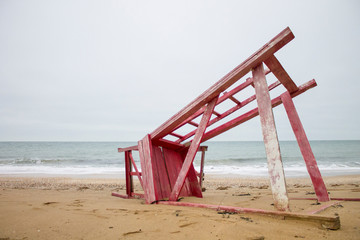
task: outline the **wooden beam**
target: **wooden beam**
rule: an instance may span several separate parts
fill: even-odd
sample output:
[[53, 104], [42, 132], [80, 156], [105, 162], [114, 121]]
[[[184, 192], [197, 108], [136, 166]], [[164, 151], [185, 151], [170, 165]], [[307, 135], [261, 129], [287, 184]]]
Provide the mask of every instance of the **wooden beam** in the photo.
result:
[[170, 135], [178, 138], [182, 138], [183, 136], [173, 132], [172, 132], [170, 133], [168, 134]]
[[290, 219], [307, 221], [316, 222], [322, 227], [326, 229], [337, 230], [340, 228], [340, 219], [338, 216], [332, 217], [311, 214], [297, 213], [279, 211], [275, 211], [260, 209], [248, 208], [238, 207], [207, 204], [194, 203], [184, 202], [166, 201], [162, 201], [157, 204], [167, 205], [202, 208], [210, 209], [218, 211], [223, 211], [233, 213], [243, 213], [258, 214], [272, 216], [279, 216], [285, 219]]
[[[211, 130], [205, 133], [202, 142], [204, 142], [219, 135], [220, 134], [241, 124], [257, 116], [258, 116], [259, 112], [258, 113], [258, 108], [255, 108], [242, 115]], [[317, 86], [316, 82], [314, 79], [300, 86], [298, 91], [292, 93], [291, 96], [293, 98], [316, 86]], [[280, 95], [271, 101], [272, 105], [273, 108], [280, 105], [282, 103]]]
[[298, 88], [296, 85], [282, 66], [278, 60], [274, 55], [272, 55], [263, 62], [268, 66], [271, 71], [278, 79], [290, 93], [298, 90]]
[[241, 102], [234, 97], [232, 96], [231, 96], [228, 98], [236, 104], [239, 105], [241, 105]]
[[138, 142], [139, 148], [139, 153], [142, 172], [143, 187], [145, 199], [146, 203], [150, 204], [158, 200], [158, 189], [154, 189], [156, 188], [154, 181], [154, 173], [153, 171], [154, 169], [152, 161], [153, 155], [153, 149], [151, 140], [149, 135], [148, 135]]
[[253, 68], [268, 58], [293, 39], [294, 39], [294, 36], [289, 27], [287, 27], [274, 38], [257, 51], [242, 63], [226, 75], [202, 94], [164, 123], [150, 134], [151, 139], [159, 139], [165, 136], [171, 132], [180, 124], [186, 119], [192, 115], [202, 107], [206, 103], [210, 102], [214, 98], [233, 84], [238, 80], [245, 75]]
[[143, 186], [143, 182], [141, 176], [142, 176], [141, 172], [139, 172], [134, 160], [132, 156], [132, 155], [131, 151], [129, 156], [131, 160], [132, 166], [134, 167], [136, 174], [138, 177], [139, 181], [141, 185], [142, 188]]
[[285, 178], [281, 156], [279, 143], [272, 109], [270, 96], [264, 72], [263, 63], [253, 69], [253, 80], [255, 87], [256, 97], [258, 105], [258, 109], [262, 128], [263, 136], [266, 152], [268, 165], [268, 169], [270, 177], [270, 183], [274, 200], [274, 205], [278, 210], [283, 211], [289, 211], [289, 203], [286, 186]]
[[291, 125], [299, 146], [301, 152], [314, 187], [315, 192], [320, 202], [325, 202], [330, 200], [327, 190], [319, 169], [314, 155], [304, 129], [293, 102], [289, 92], [285, 92], [280, 96], [286, 111]]
[[190, 168], [192, 164], [199, 147], [201, 142], [201, 138], [202, 138], [205, 131], [208, 123], [211, 117], [213, 111], [215, 107], [217, 101], [217, 97], [213, 99], [207, 104], [207, 105], [206, 109], [201, 120], [193, 141], [190, 146], [188, 152], [186, 156], [180, 172], [170, 195], [169, 199], [173, 201], [177, 200], [179, 196], [181, 190], [185, 181], [185, 179], [188, 174]]
[[126, 151], [125, 154], [125, 171], [126, 189], [126, 194], [129, 196], [131, 196], [131, 194], [133, 191], [133, 182], [131, 174], [130, 174], [132, 170], [131, 157], [131, 151]]
[[135, 146], [134, 146], [123, 148], [118, 148], [118, 152], [123, 152], [135, 150], [137, 151], [138, 149], [138, 145]]
[[186, 146], [182, 144], [172, 141], [165, 139], [160, 139], [152, 141], [152, 143], [158, 146], [160, 146], [175, 150], [183, 149], [187, 147]]

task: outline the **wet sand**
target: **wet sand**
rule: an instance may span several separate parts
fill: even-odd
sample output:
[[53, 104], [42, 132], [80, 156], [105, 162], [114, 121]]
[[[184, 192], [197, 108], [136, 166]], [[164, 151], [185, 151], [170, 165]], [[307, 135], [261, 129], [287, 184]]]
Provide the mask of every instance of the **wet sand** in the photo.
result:
[[[125, 193], [125, 183], [123, 179], [99, 179], [42, 177], [30, 178], [0, 176], [0, 239], [170, 239], [253, 239], [360, 239], [360, 202], [341, 202], [318, 214], [325, 216], [340, 216], [341, 226], [339, 230], [326, 230], [317, 222], [287, 219], [276, 217], [253, 214], [232, 214], [225, 212], [208, 209], [162, 205], [154, 204], [148, 205], [141, 199], [124, 199], [111, 196], [111, 192]], [[266, 178], [245, 178], [217, 176], [207, 176], [204, 183], [205, 190], [203, 198], [184, 198], [180, 202], [187, 202], [255, 208], [274, 210], [272, 195]], [[325, 177], [325, 182], [331, 197], [345, 197], [360, 198], [360, 176]], [[289, 197], [316, 197], [309, 178], [289, 178], [287, 181]], [[323, 205], [314, 200], [290, 200], [290, 207], [292, 212], [306, 213]], [[141, 192], [137, 182], [134, 190]]]

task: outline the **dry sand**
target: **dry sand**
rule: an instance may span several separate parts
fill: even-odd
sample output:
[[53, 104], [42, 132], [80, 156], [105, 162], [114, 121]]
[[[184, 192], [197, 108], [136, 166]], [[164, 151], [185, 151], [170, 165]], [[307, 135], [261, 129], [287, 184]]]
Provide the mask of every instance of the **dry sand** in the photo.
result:
[[[155, 204], [147, 205], [140, 199], [123, 199], [111, 196], [111, 192], [125, 193], [124, 179], [29, 178], [12, 178], [1, 176], [0, 181], [0, 239], [188, 239], [204, 239], [208, 240], [231, 239], [360, 239], [360, 202], [343, 202], [324, 211], [320, 215], [329, 216], [340, 215], [341, 228], [335, 231], [323, 229], [319, 223], [300, 220], [285, 220], [275, 217], [252, 214], [230, 214], [208, 209], [159, 205]], [[186, 198], [181, 201], [274, 210], [271, 192], [268, 186], [268, 180], [264, 178], [257, 179], [231, 178], [225, 178], [210, 176], [205, 179], [204, 185], [206, 189], [203, 199], [195, 198]], [[332, 197], [347, 197], [360, 198], [360, 176], [325, 177], [326, 186]], [[289, 197], [315, 197], [314, 193], [309, 179], [289, 178], [287, 180]], [[306, 212], [319, 207], [314, 200], [290, 200], [291, 210], [295, 212]]]

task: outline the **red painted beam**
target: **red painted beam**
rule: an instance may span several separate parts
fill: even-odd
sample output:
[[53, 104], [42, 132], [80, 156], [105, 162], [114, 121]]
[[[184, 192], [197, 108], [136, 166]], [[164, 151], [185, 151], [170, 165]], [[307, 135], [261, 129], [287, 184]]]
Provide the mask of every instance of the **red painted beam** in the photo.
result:
[[170, 200], [174, 201], [178, 199], [180, 192], [184, 184], [186, 176], [187, 176], [196, 154], [199, 148], [201, 141], [202, 138], [212, 114], [217, 101], [217, 97], [212, 100], [212, 101], [208, 103], [205, 111], [199, 125], [193, 140], [189, 148], [188, 152], [186, 156], [183, 164], [176, 181], [169, 198]]
[[141, 177], [142, 175], [142, 173], [138, 171], [138, 169], [132, 156], [132, 154], [130, 151], [130, 157], [132, 165], [134, 168], [136, 173], [135, 173], [137, 176], [141, 185], [142, 188], [143, 186], [143, 182]]
[[320, 202], [325, 202], [330, 200], [327, 190], [319, 169], [314, 155], [304, 129], [293, 102], [289, 92], [286, 92], [281, 95], [281, 99], [285, 108], [291, 125], [299, 146], [301, 152], [314, 187], [315, 192]]
[[278, 60], [274, 55], [271, 55], [269, 58], [264, 61], [264, 63], [268, 66], [271, 71], [290, 93], [298, 90], [298, 88], [296, 85], [282, 66]]
[[124, 148], [118, 148], [118, 152], [123, 152], [135, 150], [138, 150], [138, 145], [135, 145], [137, 146], [133, 146]]
[[280, 33], [252, 55], [242, 63], [226, 75], [202, 94], [164, 123], [150, 134], [151, 139], [159, 139], [165, 136], [171, 132], [180, 124], [185, 120], [192, 115], [197, 111], [206, 103], [210, 102], [214, 98], [233, 84], [238, 80], [245, 75], [253, 68], [268, 58], [280, 49], [294, 38], [294, 36], [290, 29], [291, 28], [286, 28]]
[[192, 203], [186, 202], [165, 201], [161, 201], [157, 204], [177, 206], [193, 207], [210, 209], [218, 211], [223, 211], [237, 213], [244, 213], [259, 214], [273, 216], [280, 216], [285, 218], [301, 220], [306, 220], [318, 222], [325, 228], [329, 229], [336, 230], [340, 228], [340, 219], [338, 216], [332, 217], [310, 214], [298, 213], [278, 211], [265, 210], [261, 209], [247, 208], [238, 207], [207, 204]]
[[[259, 112], [258, 113], [258, 108], [254, 108], [256, 109], [251, 110], [244, 114], [224, 124], [205, 133], [202, 142], [204, 142], [212, 138], [217, 136], [222, 133], [229, 130], [257, 116], [258, 116]], [[317, 85], [314, 79], [300, 86], [298, 91], [291, 93], [291, 97], [293, 98], [316, 86]], [[281, 104], [282, 103], [280, 95], [271, 101], [272, 102], [272, 106], [273, 108]]]

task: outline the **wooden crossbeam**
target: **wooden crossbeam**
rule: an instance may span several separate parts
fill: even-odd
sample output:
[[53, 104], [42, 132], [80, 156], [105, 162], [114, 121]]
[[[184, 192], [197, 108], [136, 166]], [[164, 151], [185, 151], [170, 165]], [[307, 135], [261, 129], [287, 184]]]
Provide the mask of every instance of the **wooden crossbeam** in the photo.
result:
[[188, 152], [186, 156], [180, 172], [177, 179], [169, 198], [172, 202], [178, 199], [181, 190], [184, 184], [186, 176], [187, 176], [190, 168], [192, 164], [199, 147], [201, 142], [201, 140], [206, 129], [208, 123], [215, 107], [217, 101], [217, 97], [216, 97], [208, 103], [205, 111], [200, 122], [199, 126], [197, 130], [194, 138], [189, 148]]
[[241, 102], [234, 97], [233, 96], [229, 96], [229, 99], [233, 101], [235, 104], [240, 105], [241, 105]]
[[215, 115], [218, 117], [222, 115], [214, 110], [213, 113]]
[[[259, 112], [258, 113], [258, 108], [255, 108], [242, 115], [211, 130], [205, 133], [202, 142], [204, 142], [219, 135], [220, 134], [233, 128], [257, 116], [258, 116]], [[300, 88], [295, 92], [291, 93], [291, 97], [293, 98], [314, 87], [317, 85], [315, 80], [314, 79], [310, 81], [298, 87]], [[281, 97], [279, 96], [275, 98], [271, 101], [271, 103], [273, 108], [281, 104], [282, 102]]]
[[272, 55], [263, 62], [269, 67], [269, 68], [271, 71], [278, 79], [290, 93], [298, 90], [298, 88], [296, 85], [282, 66], [278, 60], [274, 55]]
[[182, 138], [183, 136], [173, 132], [172, 132], [168, 134], [178, 138]]
[[233, 84], [238, 80], [245, 75], [253, 68], [261, 63], [268, 58], [293, 39], [294, 39], [294, 36], [290, 29], [291, 28], [286, 28], [280, 33], [252, 55], [242, 63], [235, 68], [221, 79], [202, 94], [168, 120], [166, 121], [160, 126], [150, 134], [151, 139], [157, 140], [165, 136], [171, 132], [180, 124], [185, 120], [192, 115], [201, 108], [204, 104], [209, 102]]
[[[224, 118], [235, 112], [248, 104], [256, 99], [256, 95], [254, 94], [239, 104], [231, 108], [219, 116], [211, 120], [210, 121], [208, 125], [209, 126], [210, 126]], [[195, 134], [195, 129], [184, 136], [176, 141], [176, 142], [180, 143], [184, 141], [189, 138]], [[278, 80], [270, 85], [269, 86], [269, 91], [275, 88], [281, 84]]]
[[186, 148], [186, 146], [182, 144], [172, 141], [165, 139], [159, 139], [157, 140], [151, 141], [155, 144], [159, 146], [165, 147], [170, 149], [175, 150]]
[[138, 145], [135, 145], [137, 146], [133, 146], [124, 148], [118, 148], [118, 152], [123, 152], [135, 150], [138, 150]]
[[200, 125], [192, 121], [190, 121], [188, 122], [187, 123], [196, 127], [198, 127]]
[[[218, 98], [218, 100], [216, 104], [217, 105], [223, 102], [228, 99], [229, 99], [236, 102], [237, 104], [240, 103], [233, 95], [234, 95], [244, 89], [250, 85], [253, 85], [251, 76], [250, 78], [245, 79], [247, 80], [230, 91], [228, 92], [223, 92], [223, 94], [222, 96]], [[202, 108], [197, 111], [192, 115], [185, 120], [174, 129], [174, 132], [177, 128], [178, 129], [188, 123], [196, 127], [199, 125], [191, 121], [200, 116], [205, 110], [205, 106], [202, 107]], [[265, 73], [266, 74], [270, 73], [270, 70], [266, 68]], [[220, 114], [218, 115], [222, 115], [224, 114]], [[180, 142], [182, 141], [178, 141], [176, 142]]]

